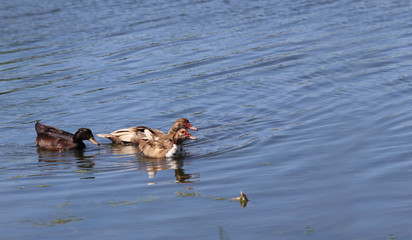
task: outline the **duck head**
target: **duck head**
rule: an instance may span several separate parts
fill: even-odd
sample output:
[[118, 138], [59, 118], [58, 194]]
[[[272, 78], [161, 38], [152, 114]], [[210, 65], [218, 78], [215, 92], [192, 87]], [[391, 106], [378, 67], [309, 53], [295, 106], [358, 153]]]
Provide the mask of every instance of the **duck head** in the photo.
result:
[[185, 118], [181, 118], [177, 120], [176, 121], [173, 125], [169, 132], [170, 133], [174, 134], [176, 132], [180, 129], [182, 128], [186, 129], [190, 129], [195, 131], [199, 130], [193, 126], [189, 121], [189, 120]]
[[187, 129], [183, 128], [181, 128], [176, 132], [174, 136], [173, 141], [176, 144], [180, 144], [184, 142], [184, 141], [188, 139], [197, 140], [197, 138], [190, 133]]
[[91, 130], [87, 128], [79, 128], [77, 132], [74, 135], [73, 139], [75, 142], [84, 140], [88, 140], [94, 144], [99, 145], [100, 145], [95, 139]]

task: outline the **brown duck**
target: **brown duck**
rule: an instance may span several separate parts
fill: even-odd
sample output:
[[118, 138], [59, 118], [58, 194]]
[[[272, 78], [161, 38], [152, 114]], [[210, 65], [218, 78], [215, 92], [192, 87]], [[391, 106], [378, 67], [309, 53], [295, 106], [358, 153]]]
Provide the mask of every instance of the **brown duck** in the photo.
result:
[[139, 140], [139, 147], [143, 154], [148, 157], [157, 158], [171, 158], [176, 157], [185, 156], [185, 152], [183, 149], [182, 144], [185, 140], [190, 139], [196, 140], [197, 138], [191, 135], [191, 134], [186, 128], [181, 128], [173, 134], [171, 138], [167, 135], [162, 137], [157, 140], [151, 139], [153, 140], [142, 140], [144, 139]]
[[170, 138], [181, 128], [194, 130], [197, 131], [198, 129], [191, 124], [187, 118], [181, 118], [176, 121], [170, 129], [167, 135], [159, 129], [149, 128], [144, 126], [132, 127], [125, 129], [121, 129], [113, 132], [109, 134], [97, 134], [97, 136], [106, 138], [110, 139], [113, 143], [128, 144], [126, 143], [138, 144], [140, 140], [157, 140], [168, 135]]
[[41, 124], [38, 120], [35, 125], [35, 129], [37, 133], [36, 142], [38, 147], [45, 149], [52, 150], [84, 149], [86, 146], [83, 142], [83, 140], [88, 140], [97, 145], [100, 145], [94, 138], [91, 130], [87, 128], [79, 128], [77, 132], [73, 135], [74, 134], [59, 129], [48, 125]]

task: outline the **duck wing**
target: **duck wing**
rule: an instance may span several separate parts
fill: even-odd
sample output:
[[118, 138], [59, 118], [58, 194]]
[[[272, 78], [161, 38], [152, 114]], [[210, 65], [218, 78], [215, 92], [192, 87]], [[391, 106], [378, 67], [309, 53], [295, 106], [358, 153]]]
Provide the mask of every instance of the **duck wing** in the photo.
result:
[[66, 139], [72, 142], [73, 140], [73, 134], [68, 132], [49, 125], [43, 124], [42, 124], [38, 121], [35, 126], [36, 131], [38, 135], [45, 135], [50, 137], [51, 138], [57, 138]]
[[133, 132], [131, 132], [129, 128], [127, 129], [123, 129], [117, 130], [109, 134], [97, 134], [97, 136], [102, 137], [104, 137], [110, 139], [112, 142], [117, 143], [130, 143], [134, 135]]
[[139, 140], [153, 140], [157, 139], [162, 135], [166, 135], [161, 131], [156, 129], [152, 129], [144, 126], [140, 126], [136, 127], [133, 127], [125, 129], [120, 129], [113, 132], [109, 134], [97, 134], [97, 136], [102, 137], [109, 138], [112, 142], [117, 143], [134, 143], [138, 144]]
[[73, 148], [77, 146], [73, 141], [73, 134], [54, 127], [48, 125], [42, 124], [38, 121], [35, 125], [35, 129], [37, 133], [36, 142], [38, 146], [43, 148], [50, 149], [66, 149]]
[[165, 140], [141, 140], [139, 143], [139, 147], [143, 154], [144, 155], [148, 157], [159, 158], [164, 158], [169, 150], [173, 147], [173, 142]]
[[166, 134], [157, 129], [150, 128], [143, 126], [137, 126], [139, 127], [135, 127], [131, 128], [136, 134], [140, 139], [146, 140], [157, 140]]

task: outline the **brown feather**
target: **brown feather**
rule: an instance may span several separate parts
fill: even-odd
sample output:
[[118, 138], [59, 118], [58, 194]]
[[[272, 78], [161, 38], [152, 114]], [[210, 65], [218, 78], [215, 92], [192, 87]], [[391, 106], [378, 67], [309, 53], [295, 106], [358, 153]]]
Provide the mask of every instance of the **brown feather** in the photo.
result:
[[166, 134], [160, 130], [143, 126], [133, 127], [129, 127], [131, 128], [117, 130], [109, 134], [97, 134], [97, 136], [106, 138], [110, 139], [113, 143], [128, 144], [128, 143], [135, 144], [139, 144], [139, 140], [158, 140], [162, 138], [167, 138], [174, 135], [179, 129], [184, 128], [186, 129], [189, 128], [193, 130], [198, 130], [193, 127], [190, 123], [188, 119], [184, 118], [179, 118], [181, 119], [176, 120], [168, 132], [168, 134]]
[[[139, 140], [139, 147], [143, 154], [148, 157], [157, 158], [162, 158], [179, 156], [180, 154], [184, 154], [184, 151], [181, 145], [186, 139], [197, 139], [192, 136], [188, 130], [183, 128], [178, 131], [170, 138], [169, 134], [157, 140]], [[170, 151], [174, 148], [176, 148], [176, 154]]]
[[47, 125], [41, 124], [38, 120], [35, 125], [35, 129], [37, 134], [36, 143], [38, 147], [50, 150], [61, 150], [76, 149], [74, 148], [81, 149], [87, 146], [83, 142], [83, 140], [88, 140], [98, 145], [94, 138], [92, 133], [90, 129], [86, 128], [81, 128], [74, 134], [70, 133], [54, 127]]

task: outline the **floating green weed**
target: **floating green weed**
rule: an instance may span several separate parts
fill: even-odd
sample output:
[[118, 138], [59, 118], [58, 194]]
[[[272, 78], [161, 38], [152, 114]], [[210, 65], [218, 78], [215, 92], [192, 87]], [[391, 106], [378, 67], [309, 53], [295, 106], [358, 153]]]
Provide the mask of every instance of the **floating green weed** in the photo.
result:
[[50, 187], [52, 186], [48, 184], [44, 184], [46, 185], [36, 185], [35, 187], [41, 188]]
[[74, 205], [70, 202], [66, 202], [68, 203], [63, 203], [58, 205], [57, 208], [59, 208], [68, 207]]
[[42, 220], [38, 219], [30, 220], [22, 220], [22, 222], [27, 223], [31, 223], [33, 226], [38, 227], [51, 227], [55, 226], [83, 220], [84, 219], [80, 217], [76, 217], [72, 212], [70, 208], [73, 204], [71, 201], [69, 201], [60, 204], [54, 207], [56, 211], [53, 217], [48, 218], [48, 220], [44, 219]]
[[50, 222], [52, 224], [65, 224], [71, 222], [83, 220], [82, 218], [70, 218], [66, 219], [56, 219]]
[[144, 198], [140, 198], [136, 200], [132, 201], [126, 200], [118, 200], [120, 201], [113, 200], [113, 199], [108, 202], [110, 204], [114, 207], [124, 206], [133, 205], [142, 202], [151, 202], [157, 199], [157, 197], [154, 197], [150, 195], [148, 195], [148, 196]]
[[53, 220], [49, 222], [34, 222], [30, 220], [24, 220], [21, 222], [28, 223], [32, 223], [33, 226], [48, 227], [52, 227], [54, 226], [68, 223], [73, 222], [80, 221], [84, 219], [82, 218], [76, 218], [70, 217], [65, 219], [61, 218], [58, 218]]
[[49, 174], [31, 174], [26, 176], [29, 177], [40, 177], [49, 176], [53, 176], [56, 174], [52, 174], [48, 173]]
[[395, 240], [398, 238], [393, 234], [388, 234], [389, 239], [391, 240]]
[[306, 233], [308, 235], [314, 234], [313, 233], [313, 229], [312, 228], [308, 226], [309, 227], [305, 227]]
[[178, 191], [174, 193], [176, 194], [175, 195], [183, 197], [196, 197], [201, 196], [201, 194], [197, 192], [189, 192], [187, 193]]
[[151, 202], [157, 199], [158, 199], [158, 197], [154, 197], [150, 195], [148, 195], [146, 199], [141, 199], [141, 201], [146, 202]]
[[114, 207], [122, 206], [133, 205], [137, 203], [139, 201], [134, 201], [122, 200], [118, 201], [113, 200], [109, 201], [109, 203], [110, 204]]
[[[246, 207], [248, 201], [249, 201], [244, 193], [241, 190], [240, 197], [232, 198], [217, 197], [211, 196], [204, 196], [207, 198], [219, 201], [224, 200], [233, 201], [237, 201], [241, 203], [242, 208]], [[182, 197], [203, 197], [203, 194], [198, 192], [182, 192], [179, 191], [175, 192], [175, 195]]]
[[210, 197], [214, 199], [212, 200], [227, 200], [230, 198], [221, 198], [223, 197], [218, 198]]
[[21, 178], [24, 176], [22, 175], [18, 175], [10, 177], [10, 179], [16, 179]]

